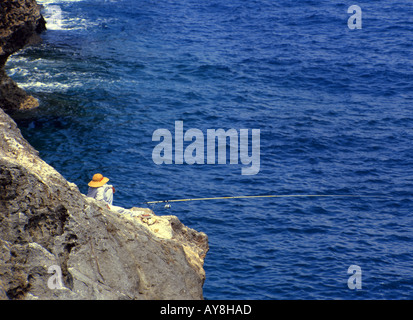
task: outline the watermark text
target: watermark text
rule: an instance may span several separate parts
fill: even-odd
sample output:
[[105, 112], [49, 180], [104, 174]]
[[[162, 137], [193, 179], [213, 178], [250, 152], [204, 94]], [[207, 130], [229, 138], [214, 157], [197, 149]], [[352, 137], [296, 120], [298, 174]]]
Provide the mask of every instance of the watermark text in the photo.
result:
[[[206, 138], [201, 129], [191, 128], [184, 132], [184, 126], [183, 121], [175, 121], [175, 126], [174, 135], [167, 129], [158, 129], [153, 132], [152, 141], [160, 141], [160, 143], [154, 147], [152, 154], [152, 159], [155, 164], [187, 164], [191, 165], [196, 164], [227, 164], [227, 153], [229, 153], [229, 164], [243, 164], [241, 171], [241, 175], [256, 175], [260, 170], [260, 129], [251, 129], [251, 149], [250, 146], [250, 138], [249, 129], [240, 129], [239, 132], [235, 129], [206, 129]], [[185, 146], [184, 142], [190, 142], [190, 144]]]

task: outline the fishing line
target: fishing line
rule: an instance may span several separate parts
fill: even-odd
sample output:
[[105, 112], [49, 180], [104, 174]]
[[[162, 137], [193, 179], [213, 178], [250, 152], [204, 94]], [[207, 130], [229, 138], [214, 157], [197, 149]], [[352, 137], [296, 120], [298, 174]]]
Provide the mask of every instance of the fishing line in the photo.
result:
[[383, 195], [361, 195], [343, 194], [339, 195], [327, 194], [289, 194], [287, 195], [260, 195], [238, 196], [212, 197], [204, 198], [198, 198], [176, 199], [168, 200], [148, 201], [143, 203], [148, 204], [153, 204], [166, 203], [165, 208], [170, 208], [170, 205], [167, 203], [179, 202], [198, 201], [217, 200], [240, 199], [264, 198], [279, 198], [302, 197], [360, 197], [383, 197]]

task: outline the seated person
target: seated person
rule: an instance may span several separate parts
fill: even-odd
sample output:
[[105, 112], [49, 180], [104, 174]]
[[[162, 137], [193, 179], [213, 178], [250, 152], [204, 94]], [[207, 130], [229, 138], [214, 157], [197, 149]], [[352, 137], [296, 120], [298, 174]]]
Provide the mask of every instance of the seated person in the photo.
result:
[[121, 207], [115, 206], [113, 204], [113, 195], [115, 192], [115, 188], [111, 185], [107, 184], [110, 178], [104, 177], [102, 174], [98, 173], [93, 176], [92, 180], [88, 183], [89, 187], [87, 196], [106, 203], [109, 209], [121, 213], [131, 213], [130, 210], [125, 209]]

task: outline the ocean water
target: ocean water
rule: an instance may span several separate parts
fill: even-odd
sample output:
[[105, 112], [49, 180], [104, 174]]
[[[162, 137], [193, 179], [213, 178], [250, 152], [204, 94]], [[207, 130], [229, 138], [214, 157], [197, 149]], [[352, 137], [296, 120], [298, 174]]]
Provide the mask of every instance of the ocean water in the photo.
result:
[[[201, 0], [114, 0], [40, 1], [49, 15], [48, 31], [43, 34], [43, 44], [26, 49], [10, 58], [7, 65], [8, 74], [41, 102], [38, 110], [12, 114], [24, 135], [46, 161], [86, 193], [88, 182], [96, 171], [105, 174], [116, 187], [115, 204], [126, 207], [145, 206], [144, 201], [229, 196], [310, 194], [351, 195], [355, 197], [290, 197], [176, 202], [168, 210], [161, 204], [151, 206], [157, 215], [174, 214], [189, 227], [208, 233], [210, 248], [205, 260], [206, 280], [203, 293], [206, 299], [413, 299], [413, 196], [413, 7], [410, 0], [345, 2], [339, 1]], [[155, 164], [152, 154], [158, 142], [151, 138], [156, 129], [168, 129], [174, 137], [175, 121], [183, 121], [184, 131], [197, 128], [206, 136], [208, 129], [249, 129], [251, 154], [251, 129], [260, 129], [260, 171], [254, 175], [242, 175], [243, 163], [207, 164]], [[362, 11], [362, 29], [350, 30], [348, 6], [358, 4]], [[348, 268], [357, 265], [362, 274], [354, 280]], [[361, 284], [361, 289], [350, 289], [349, 282]]]

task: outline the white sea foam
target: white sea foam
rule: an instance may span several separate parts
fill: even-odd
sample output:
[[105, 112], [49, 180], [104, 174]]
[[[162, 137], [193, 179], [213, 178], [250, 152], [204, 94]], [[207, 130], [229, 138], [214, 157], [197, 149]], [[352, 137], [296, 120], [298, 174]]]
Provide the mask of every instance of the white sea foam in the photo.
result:
[[57, 4], [64, 3], [81, 2], [85, 0], [37, 0], [37, 3], [42, 5]]
[[29, 90], [35, 92], [51, 92], [49, 93], [56, 92], [62, 92], [66, 91], [70, 89], [82, 87], [83, 83], [80, 81], [64, 84], [57, 82], [53, 82], [47, 83], [34, 80], [35, 81], [23, 82], [19, 82], [19, 87], [24, 88], [22, 89]]
[[30, 74], [27, 69], [24, 69], [20, 67], [17, 67], [9, 69], [8, 70], [7, 72], [10, 77], [16, 76], [23, 77], [29, 76]]
[[80, 17], [73, 17], [69, 16], [69, 13], [64, 10], [64, 4], [84, 1], [82, 0], [38, 0], [39, 4], [43, 5], [44, 9], [43, 9], [42, 13], [47, 23], [46, 27], [49, 30], [76, 30], [83, 29], [96, 24]]

